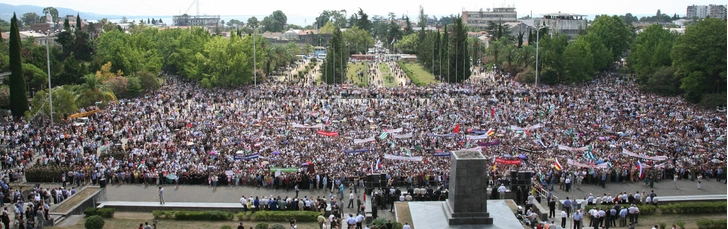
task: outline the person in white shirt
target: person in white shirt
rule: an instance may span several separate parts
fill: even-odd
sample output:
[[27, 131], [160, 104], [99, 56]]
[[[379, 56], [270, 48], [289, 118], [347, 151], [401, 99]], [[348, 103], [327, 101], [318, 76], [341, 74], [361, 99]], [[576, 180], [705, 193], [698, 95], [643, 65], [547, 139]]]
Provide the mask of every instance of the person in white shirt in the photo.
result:
[[564, 228], [566, 227], [567, 215], [566, 211], [564, 210], [562, 210], [561, 213], [561, 227]]
[[645, 203], [642, 204], [651, 204], [652, 202], [652, 198], [649, 196], [647, 196], [645, 200]]
[[402, 201], [400, 202], [405, 201], [405, 198], [404, 193], [401, 193], [400, 198], [399, 196], [399, 201]]
[[498, 189], [499, 195], [500, 195], [500, 199], [505, 199], [505, 194], [506, 188], [502, 183]]
[[355, 217], [351, 214], [349, 214], [349, 216], [346, 221], [349, 227], [350, 228], [351, 228], [356, 225], [357, 221]]
[[244, 212], [247, 211], [247, 198], [246, 200], [245, 196], [243, 196], [240, 198], [240, 202], [243, 207], [243, 210]]
[[403, 229], [411, 229], [410, 225], [409, 225], [406, 221], [404, 225], [402, 228]]

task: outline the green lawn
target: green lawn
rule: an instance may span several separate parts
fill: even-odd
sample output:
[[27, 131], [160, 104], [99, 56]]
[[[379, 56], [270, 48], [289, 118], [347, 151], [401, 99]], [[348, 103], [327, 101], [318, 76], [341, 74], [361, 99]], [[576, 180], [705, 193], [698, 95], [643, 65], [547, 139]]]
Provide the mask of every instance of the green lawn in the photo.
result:
[[[369, 84], [369, 77], [368, 70], [369, 72], [368, 62], [350, 63], [352, 62], [348, 63], [347, 78], [348, 80], [352, 80], [354, 85], [357, 85], [363, 87], [367, 87]], [[359, 71], [360, 72], [364, 74], [360, 77], [358, 75]]]
[[384, 83], [385, 87], [389, 88], [396, 87], [398, 86], [397, 82], [392, 75], [392, 72], [389, 66], [385, 63], [379, 63], [379, 67], [382, 79], [384, 80]]
[[418, 86], [422, 86], [435, 83], [437, 82], [434, 75], [424, 70], [421, 65], [414, 63], [410, 63], [398, 62], [400, 67], [407, 75], [411, 79], [414, 84]]

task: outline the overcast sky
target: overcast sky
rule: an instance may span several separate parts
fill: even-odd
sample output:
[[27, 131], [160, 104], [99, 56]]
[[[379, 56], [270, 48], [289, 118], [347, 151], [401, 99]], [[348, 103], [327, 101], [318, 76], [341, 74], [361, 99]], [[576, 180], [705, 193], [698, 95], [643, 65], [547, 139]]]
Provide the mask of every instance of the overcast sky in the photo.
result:
[[[605, 0], [598, 1], [590, 0], [563, 0], [559, 1], [527, 0], [493, 1], [471, 0], [410, 1], [384, 0], [370, 0], [358, 1], [336, 0], [319, 1], [303, 0], [273, 0], [269, 1], [249, 0], [199, 0], [200, 14], [227, 15], [267, 15], [276, 10], [282, 10], [286, 15], [299, 17], [304, 16], [318, 16], [322, 10], [335, 10], [345, 9], [349, 15], [361, 7], [368, 15], [387, 15], [389, 11], [399, 15], [405, 14], [416, 15], [421, 4], [424, 8], [425, 13], [431, 15], [441, 15], [458, 14], [464, 8], [468, 10], [475, 10], [506, 6], [515, 6], [519, 17], [532, 13], [536, 16], [547, 13], [561, 12], [592, 15], [597, 14], [617, 14], [621, 15], [629, 12], [636, 15], [653, 14], [659, 9], [664, 13], [685, 15], [687, 5], [726, 4], [725, 0]], [[0, 2], [15, 5], [26, 5], [49, 6], [70, 8], [79, 11], [101, 14], [133, 16], [170, 16], [185, 12], [194, 0], [0, 0]], [[196, 14], [194, 5], [190, 10], [189, 14]]]

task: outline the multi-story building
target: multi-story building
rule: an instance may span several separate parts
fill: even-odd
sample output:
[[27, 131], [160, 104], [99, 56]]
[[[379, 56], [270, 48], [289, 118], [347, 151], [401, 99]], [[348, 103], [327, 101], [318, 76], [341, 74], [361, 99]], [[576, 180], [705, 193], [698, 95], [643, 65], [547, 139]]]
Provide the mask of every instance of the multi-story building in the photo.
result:
[[471, 27], [478, 29], [483, 30], [488, 26], [488, 22], [502, 23], [511, 22], [516, 22], [518, 21], [516, 9], [515, 7], [502, 7], [498, 8], [493, 8], [492, 10], [488, 9], [484, 12], [481, 8], [479, 11], [462, 11], [462, 20], [466, 23]]
[[724, 5], [714, 5], [710, 4], [712, 5], [708, 5], [708, 15], [712, 18], [719, 18], [723, 20], [726, 20], [727, 12], [726, 6]]
[[186, 14], [182, 15], [177, 15], [173, 16], [173, 26], [201, 26], [205, 27], [210, 26], [214, 26], [220, 23], [220, 15], [202, 15], [196, 16]]
[[548, 26], [548, 30], [550, 35], [557, 33], [562, 34], [570, 38], [577, 36], [581, 30], [581, 32], [586, 31], [587, 25], [586, 15], [573, 14], [569, 13], [558, 13], [544, 14], [542, 18], [536, 18], [533, 23], [538, 26]]
[[711, 4], [709, 5], [695, 5], [687, 6], [687, 10], [686, 15], [687, 18], [700, 18], [700, 19], [709, 17], [712, 18], [719, 18], [726, 21], [726, 5], [715, 5]]

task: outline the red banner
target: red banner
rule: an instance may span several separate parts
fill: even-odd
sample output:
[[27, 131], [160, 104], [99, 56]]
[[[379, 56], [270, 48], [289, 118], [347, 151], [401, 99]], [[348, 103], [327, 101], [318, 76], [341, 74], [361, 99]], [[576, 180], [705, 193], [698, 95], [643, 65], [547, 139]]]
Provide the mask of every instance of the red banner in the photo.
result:
[[320, 130], [316, 132], [318, 133], [317, 134], [324, 136], [334, 137], [339, 135], [338, 134], [337, 132], [329, 132]]
[[496, 158], [495, 160], [496, 164], [516, 165], [522, 164], [520, 159], [510, 159]]

